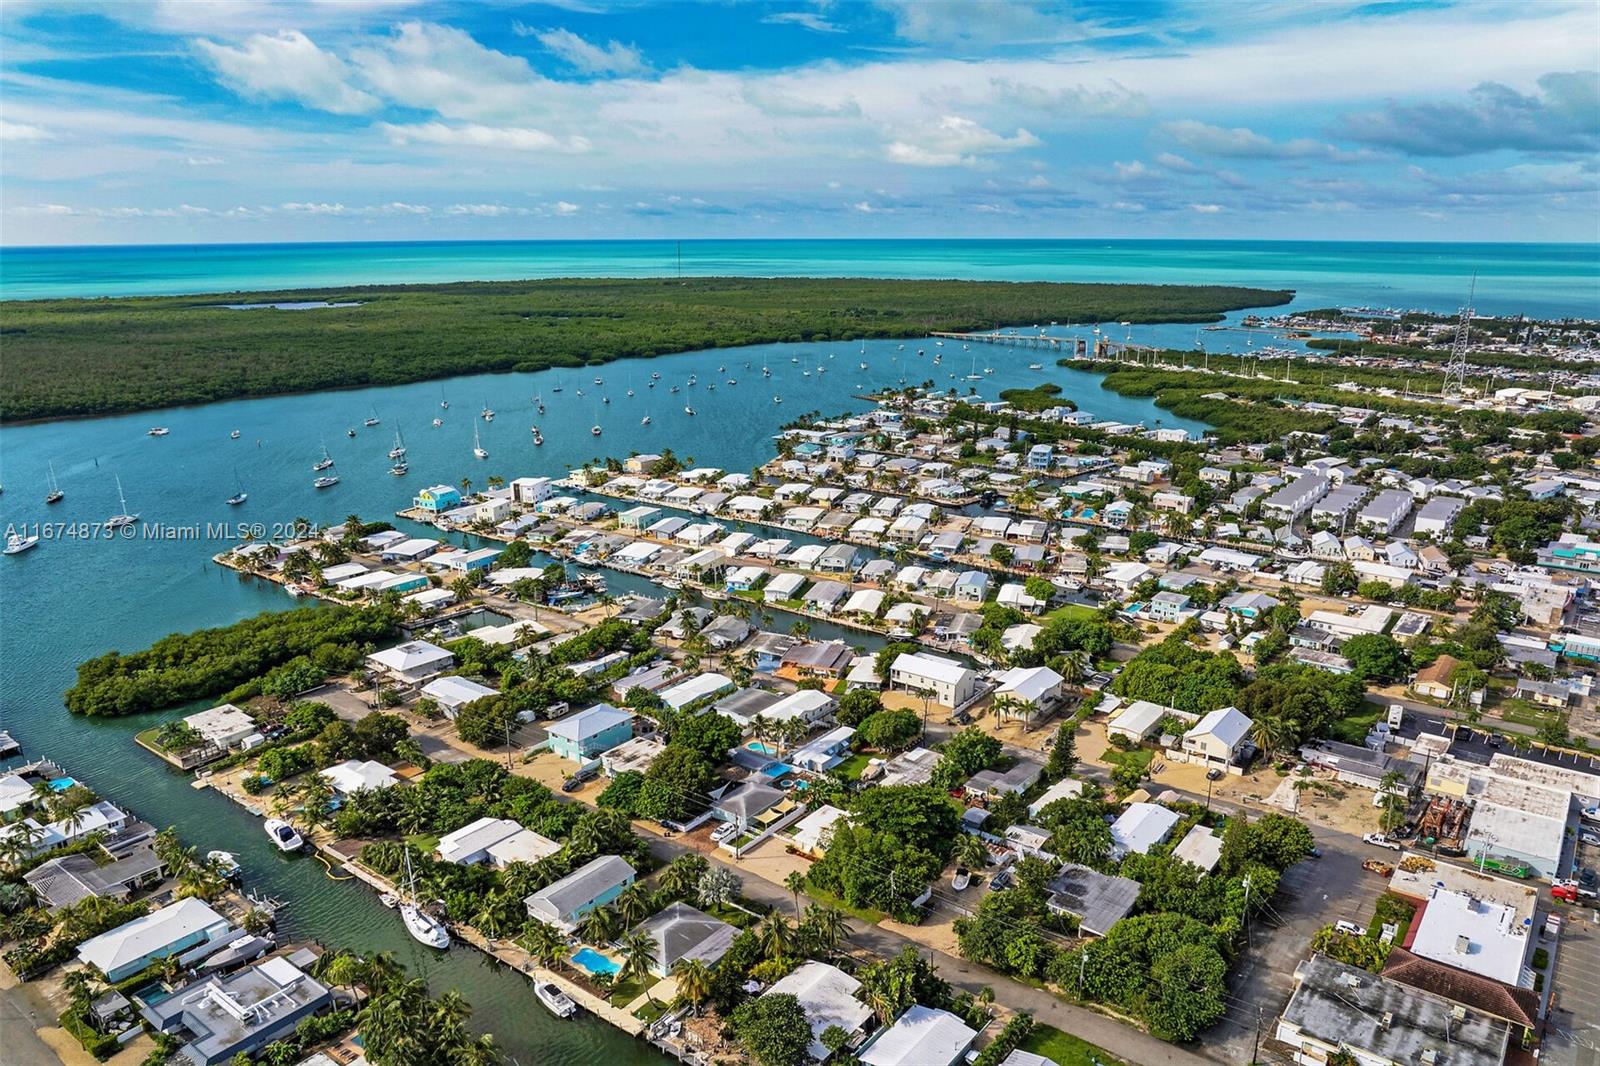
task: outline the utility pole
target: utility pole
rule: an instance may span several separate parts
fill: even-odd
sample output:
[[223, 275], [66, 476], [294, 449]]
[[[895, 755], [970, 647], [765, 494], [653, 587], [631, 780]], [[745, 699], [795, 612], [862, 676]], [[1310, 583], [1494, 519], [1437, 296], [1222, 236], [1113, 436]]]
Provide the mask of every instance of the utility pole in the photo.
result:
[[1244, 905], [1242, 918], [1247, 938], [1247, 948], [1252, 947], [1251, 942], [1248, 907], [1251, 885], [1251, 879], [1247, 876], [1242, 879], [1242, 885], [1244, 889]]
[[1261, 1033], [1264, 1022], [1264, 1013], [1261, 1007], [1258, 1006], [1257, 1010], [1258, 1016], [1254, 1037], [1251, 1061], [1252, 1066], [1258, 1061], [1258, 1056]]

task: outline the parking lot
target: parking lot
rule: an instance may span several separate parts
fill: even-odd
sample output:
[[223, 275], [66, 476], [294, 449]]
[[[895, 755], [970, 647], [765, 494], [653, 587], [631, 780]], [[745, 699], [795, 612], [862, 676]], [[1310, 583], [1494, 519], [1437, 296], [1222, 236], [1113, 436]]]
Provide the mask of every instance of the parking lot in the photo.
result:
[[1600, 1066], [1600, 923], [1600, 911], [1586, 908], [1565, 908], [1560, 912], [1566, 920], [1555, 967], [1553, 1006], [1548, 1022], [1540, 1061], [1548, 1066]]
[[[1298, 864], [1286, 873], [1272, 907], [1251, 928], [1251, 946], [1241, 956], [1230, 977], [1229, 1013], [1225, 1019], [1202, 1037], [1205, 1055], [1229, 1063], [1249, 1062], [1258, 1022], [1264, 1016], [1263, 1043], [1267, 1039], [1293, 988], [1295, 966], [1307, 954], [1310, 937], [1320, 928], [1343, 918], [1365, 927], [1387, 880], [1361, 869], [1363, 859], [1378, 857], [1391, 862], [1395, 853], [1363, 844], [1358, 837], [1347, 834], [1318, 832], [1316, 840], [1324, 855]], [[1264, 1046], [1258, 1057], [1269, 1062], [1269, 1050]]]

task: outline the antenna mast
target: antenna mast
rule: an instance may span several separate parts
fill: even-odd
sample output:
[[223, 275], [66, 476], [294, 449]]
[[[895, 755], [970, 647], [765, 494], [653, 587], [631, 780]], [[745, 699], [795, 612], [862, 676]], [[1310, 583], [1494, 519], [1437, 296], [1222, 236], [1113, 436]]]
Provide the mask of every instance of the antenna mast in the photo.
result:
[[1467, 356], [1475, 290], [1476, 275], [1474, 271], [1467, 301], [1461, 309], [1456, 332], [1452, 346], [1450, 358], [1445, 370], [1442, 392], [1459, 396], [1464, 391], [1467, 372]]

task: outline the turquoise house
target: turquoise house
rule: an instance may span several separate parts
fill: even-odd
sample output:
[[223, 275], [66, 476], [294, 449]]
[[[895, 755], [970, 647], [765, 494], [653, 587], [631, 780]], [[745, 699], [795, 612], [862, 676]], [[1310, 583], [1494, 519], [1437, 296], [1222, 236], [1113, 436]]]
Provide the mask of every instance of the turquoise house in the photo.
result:
[[624, 859], [615, 855], [601, 855], [569, 875], [524, 899], [526, 910], [530, 917], [552, 925], [564, 932], [571, 933], [588, 913], [615, 900], [635, 879], [635, 871]]
[[632, 713], [609, 704], [601, 703], [553, 723], [547, 727], [549, 749], [562, 757], [581, 762], [586, 762], [632, 738]]
[[460, 507], [463, 501], [458, 490], [443, 484], [429, 487], [420, 491], [413, 501], [414, 507], [427, 512], [437, 514]]

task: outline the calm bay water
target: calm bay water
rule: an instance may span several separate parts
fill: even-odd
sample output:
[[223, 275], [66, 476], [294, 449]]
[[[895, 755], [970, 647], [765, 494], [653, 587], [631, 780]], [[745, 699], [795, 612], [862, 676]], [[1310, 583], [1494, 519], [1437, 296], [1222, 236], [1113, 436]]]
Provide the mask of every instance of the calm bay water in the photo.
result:
[[[256, 821], [217, 795], [201, 791], [132, 744], [132, 733], [176, 712], [136, 718], [92, 721], [67, 714], [60, 701], [78, 662], [113, 648], [131, 652], [173, 631], [226, 624], [251, 614], [294, 605], [276, 586], [243, 579], [210, 563], [210, 556], [232, 541], [205, 536], [207, 523], [289, 523], [298, 515], [333, 523], [353, 512], [370, 519], [390, 517], [423, 485], [564, 472], [588, 459], [669, 448], [699, 463], [746, 471], [772, 455], [771, 433], [803, 412], [866, 408], [853, 394], [899, 381], [931, 378], [966, 390], [968, 369], [996, 371], [973, 385], [990, 398], [1003, 388], [1055, 380], [1086, 409], [1113, 419], [1203, 428], [1095, 387], [1093, 378], [1055, 368], [1044, 354], [977, 345], [971, 353], [912, 342], [871, 342], [867, 346], [777, 345], [614, 363], [595, 370], [467, 377], [400, 387], [243, 401], [110, 418], [0, 429], [5, 492], [0, 498], [0, 527], [102, 520], [119, 509], [113, 476], [120, 476], [130, 508], [147, 522], [199, 532], [198, 539], [160, 539], [145, 529], [138, 538], [94, 541], [50, 540], [26, 555], [0, 560], [0, 587], [7, 610], [0, 624], [0, 720], [34, 756], [47, 755], [156, 824], [176, 824], [188, 842], [239, 852], [253, 889], [292, 901], [284, 919], [287, 934], [365, 949], [390, 948], [439, 986], [468, 990], [480, 1023], [524, 1063], [654, 1062], [658, 1056], [599, 1022], [555, 1023], [536, 1005], [518, 976], [494, 973], [480, 954], [460, 948], [436, 957], [406, 939], [395, 917], [362, 888], [331, 881], [314, 858], [285, 860], [269, 847]], [[341, 484], [320, 492], [310, 486], [325, 441]], [[401, 479], [386, 473], [396, 428], [408, 447], [412, 473]], [[53, 507], [43, 503], [50, 462], [67, 498]], [[222, 503], [240, 483], [251, 495], [241, 508]], [[474, 427], [491, 458], [472, 457]], [[616, 592], [642, 586], [635, 580], [612, 575]], [[547, 443], [534, 448], [529, 427], [537, 421]], [[369, 429], [360, 425], [374, 408], [383, 424]], [[492, 424], [476, 416], [486, 404], [498, 411]], [[171, 428], [164, 439], [144, 434], [154, 424]], [[545, 416], [533, 410], [536, 393], [547, 403]], [[761, 378], [763, 359], [774, 376]]]
[[1480, 311], [1510, 314], [1600, 316], [1600, 247], [1595, 244], [1473, 244], [1271, 241], [966, 240], [697, 240], [693, 241], [513, 241], [284, 244], [0, 249], [0, 299], [20, 299], [250, 291], [327, 286], [586, 276], [700, 275], [773, 276], [851, 276], [1242, 285], [1296, 289], [1298, 307], [1355, 304], [1453, 311], [1464, 301], [1472, 275], [1477, 275], [1476, 304]]

